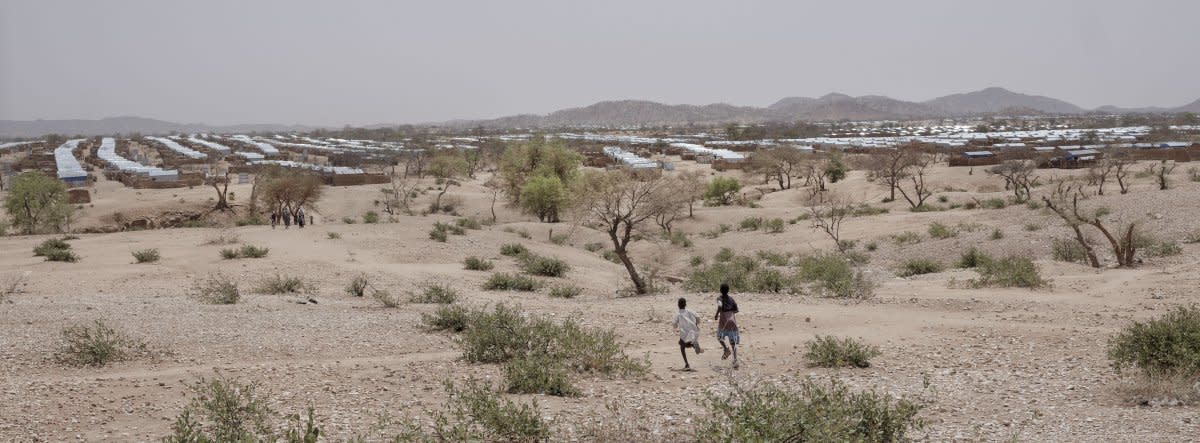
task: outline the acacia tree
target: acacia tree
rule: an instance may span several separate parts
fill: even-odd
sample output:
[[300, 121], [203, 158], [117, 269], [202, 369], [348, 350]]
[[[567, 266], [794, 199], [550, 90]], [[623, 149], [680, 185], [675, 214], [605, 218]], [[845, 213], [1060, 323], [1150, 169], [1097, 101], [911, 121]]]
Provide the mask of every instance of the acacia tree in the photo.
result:
[[867, 163], [868, 171], [868, 177], [889, 188], [889, 196], [883, 202], [890, 202], [896, 200], [896, 191], [907, 176], [910, 155], [908, 150], [901, 148], [895, 149], [879, 149], [872, 152]]
[[763, 173], [767, 181], [776, 181], [780, 190], [792, 189], [792, 178], [799, 172], [806, 156], [798, 150], [784, 147], [759, 152], [752, 161], [752, 166]]
[[396, 215], [401, 212], [407, 215], [411, 215], [412, 211], [410, 207], [410, 203], [413, 196], [418, 187], [418, 182], [393, 173], [388, 186], [380, 190], [383, 195], [384, 211], [390, 215]]
[[568, 149], [564, 142], [556, 139], [549, 141], [539, 134], [527, 142], [509, 146], [500, 157], [497, 169], [498, 176], [505, 187], [504, 191], [512, 204], [520, 204], [523, 189], [528, 181], [536, 177], [555, 176], [563, 185], [569, 185], [574, 178], [582, 161], [582, 156]]
[[444, 194], [449, 190], [451, 186], [459, 185], [458, 178], [467, 171], [468, 165], [468, 161], [463, 157], [461, 152], [449, 150], [440, 152], [431, 159], [429, 165], [429, 173], [442, 182], [442, 189], [437, 195], [430, 212], [436, 212], [442, 209], [440, 202]]
[[25, 172], [11, 181], [4, 204], [12, 225], [26, 234], [33, 234], [41, 232], [58, 231], [70, 220], [72, 208], [68, 201], [68, 194], [66, 185], [60, 181], [37, 172]]
[[652, 289], [639, 274], [629, 255], [628, 248], [638, 235], [647, 222], [664, 212], [679, 209], [672, 198], [669, 180], [660, 175], [652, 177], [637, 177], [625, 171], [592, 171], [583, 176], [577, 185], [575, 207], [579, 218], [606, 232], [613, 245], [615, 254], [626, 268], [637, 294], [646, 294]]
[[1002, 177], [1005, 181], [1005, 189], [1013, 191], [1016, 202], [1024, 202], [1032, 197], [1032, 188], [1038, 185], [1039, 178], [1033, 174], [1037, 168], [1035, 162], [1024, 160], [1009, 160], [988, 169], [988, 173]]
[[926, 154], [914, 153], [909, 158], [905, 174], [911, 182], [912, 188], [912, 194], [905, 190], [904, 186], [897, 186], [903, 196], [910, 205], [913, 210], [923, 206], [925, 201], [934, 194], [928, 187], [925, 181], [927, 170], [933, 161], [932, 157]]
[[809, 207], [813, 228], [819, 229], [833, 240], [838, 251], [844, 254], [849, 248], [851, 243], [841, 241], [840, 230], [844, 221], [853, 211], [854, 204], [850, 199], [836, 195], [826, 197], [823, 204], [816, 201], [810, 202]]
[[1077, 192], [1070, 200], [1068, 209], [1066, 200], [1056, 201], [1045, 196], [1041, 197], [1048, 207], [1063, 219], [1074, 232], [1076, 241], [1083, 247], [1088, 257], [1089, 263], [1092, 267], [1099, 268], [1100, 264], [1093, 249], [1087, 242], [1080, 228], [1084, 225], [1090, 225], [1097, 229], [1109, 242], [1119, 267], [1133, 267], [1135, 263], [1136, 245], [1134, 241], [1135, 227], [1136, 223], [1130, 223], [1124, 228], [1117, 231], [1115, 235], [1106, 227], [1102, 218], [1111, 212], [1105, 208], [1099, 208], [1088, 214], [1082, 213], [1079, 204], [1080, 196]]
[[1127, 179], [1131, 169], [1135, 163], [1130, 158], [1122, 156], [1105, 160], [1111, 160], [1113, 164], [1113, 175], [1118, 184], [1121, 194], [1127, 194], [1129, 191], [1129, 187], [1130, 183]]
[[308, 171], [290, 168], [267, 169], [257, 180], [259, 185], [258, 198], [275, 213], [283, 209], [296, 218], [301, 208], [306, 207], [313, 209], [323, 194], [323, 182], [320, 177]]
[[230, 180], [229, 174], [218, 175], [214, 172], [205, 178], [205, 183], [213, 187], [217, 194], [217, 202], [212, 211], [233, 210], [227, 199]]
[[1097, 186], [1097, 195], [1104, 195], [1104, 187], [1110, 176], [1113, 172], [1117, 162], [1107, 158], [1094, 163], [1088, 170], [1088, 176], [1089, 184]]

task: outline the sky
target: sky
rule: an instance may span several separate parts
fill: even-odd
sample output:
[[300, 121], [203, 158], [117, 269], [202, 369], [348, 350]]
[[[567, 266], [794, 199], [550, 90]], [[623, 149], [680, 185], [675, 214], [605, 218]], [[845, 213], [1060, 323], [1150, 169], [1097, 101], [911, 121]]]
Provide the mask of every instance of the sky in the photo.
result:
[[1200, 98], [1200, 0], [881, 1], [560, 1], [340, 1], [0, 0], [0, 119], [19, 120], [140, 116], [186, 123], [269, 123], [337, 126], [434, 122], [552, 111], [614, 99], [642, 99], [674, 104], [725, 103], [764, 107], [785, 96], [819, 96], [832, 92], [922, 100], [999, 85], [1018, 92], [1059, 98], [1087, 108], [1103, 105], [1175, 107]]

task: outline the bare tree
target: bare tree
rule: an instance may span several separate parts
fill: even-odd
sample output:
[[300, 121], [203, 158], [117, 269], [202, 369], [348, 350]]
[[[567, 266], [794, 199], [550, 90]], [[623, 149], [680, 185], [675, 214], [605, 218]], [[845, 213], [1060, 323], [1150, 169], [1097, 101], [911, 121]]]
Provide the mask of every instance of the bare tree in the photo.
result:
[[384, 211], [390, 215], [397, 215], [399, 212], [411, 216], [412, 212], [410, 205], [412, 197], [418, 187], [418, 182], [393, 173], [390, 181], [388, 187], [381, 189], [383, 195]]
[[637, 294], [646, 294], [652, 289], [639, 273], [629, 256], [628, 248], [646, 223], [662, 213], [676, 208], [670, 197], [671, 188], [669, 180], [660, 175], [640, 178], [623, 171], [594, 171], [588, 173], [578, 182], [576, 204], [577, 214], [581, 221], [589, 222], [607, 233], [614, 247], [614, 252], [627, 270]]
[[1091, 165], [1088, 171], [1088, 176], [1089, 184], [1097, 186], [1097, 195], [1104, 195], [1104, 187], [1110, 176], [1116, 168], [1116, 159], [1105, 158]]
[[505, 192], [505, 187], [502, 181], [493, 175], [484, 185], [488, 188], [492, 196], [491, 200], [490, 209], [493, 223], [497, 222], [497, 216], [495, 211], [495, 207], [498, 200], [499, 195]]
[[1115, 235], [1106, 227], [1102, 218], [1109, 214], [1109, 210], [1104, 208], [1095, 209], [1091, 214], [1083, 214], [1079, 205], [1081, 194], [1077, 193], [1069, 199], [1069, 209], [1065, 200], [1056, 201], [1044, 196], [1042, 198], [1046, 205], [1064, 220], [1074, 231], [1076, 241], [1085, 249], [1091, 267], [1100, 268], [1100, 263], [1093, 249], [1087, 241], [1080, 228], [1084, 225], [1090, 225], [1100, 231], [1109, 242], [1119, 267], [1131, 267], [1135, 265], [1136, 246], [1134, 242], [1135, 223], [1130, 223]]
[[832, 195], [824, 199], [824, 203], [810, 202], [809, 207], [813, 227], [820, 230], [830, 237], [834, 242], [838, 251], [844, 253], [849, 249], [849, 242], [843, 242], [840, 235], [843, 222], [852, 213], [854, 204], [850, 199], [837, 195]]
[[214, 172], [208, 175], [205, 179], [205, 183], [213, 187], [217, 194], [217, 202], [212, 211], [218, 211], [231, 210], [232, 208], [227, 199], [230, 180], [228, 172], [224, 174], [219, 175]]
[[881, 149], [873, 151], [868, 158], [866, 165], [869, 178], [889, 188], [889, 196], [884, 202], [890, 202], [896, 200], [896, 192], [908, 174], [908, 168], [910, 161], [910, 151], [902, 148], [894, 149]]
[[1032, 188], [1037, 186], [1039, 181], [1039, 177], [1035, 176], [1036, 165], [1033, 161], [1023, 160], [1009, 160], [988, 169], [987, 172], [1002, 177], [1005, 181], [1005, 189], [1013, 191], [1016, 202], [1024, 202], [1032, 197]]
[[928, 168], [933, 162], [933, 157], [926, 154], [913, 152], [909, 155], [904, 175], [908, 178], [912, 186], [911, 195], [905, 188], [902, 183], [896, 187], [913, 209], [923, 206], [926, 200], [934, 194], [928, 187], [926, 183], [926, 176]]
[[433, 157], [429, 163], [428, 169], [431, 174], [440, 181], [442, 186], [441, 190], [437, 195], [431, 208], [431, 212], [437, 212], [441, 210], [440, 202], [444, 194], [453, 186], [459, 185], [458, 178], [465, 173], [468, 167], [467, 162], [459, 151], [441, 151]]
[[1147, 168], [1147, 172], [1154, 176], [1159, 186], [1159, 190], [1166, 190], [1170, 187], [1168, 182], [1170, 173], [1176, 168], [1177, 164], [1166, 160], [1163, 160], [1159, 163], [1150, 164]]

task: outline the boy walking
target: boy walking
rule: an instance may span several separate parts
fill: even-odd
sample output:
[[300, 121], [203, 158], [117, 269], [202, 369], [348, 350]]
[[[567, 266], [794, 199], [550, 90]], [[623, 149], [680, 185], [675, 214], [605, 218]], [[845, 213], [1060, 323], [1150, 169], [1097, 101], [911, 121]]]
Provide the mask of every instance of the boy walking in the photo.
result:
[[685, 365], [683, 371], [692, 371], [686, 355], [686, 349], [692, 347], [697, 354], [704, 353], [698, 342], [698, 318], [695, 313], [686, 308], [686, 298], [679, 298], [677, 303], [678, 309], [673, 321], [674, 327], [679, 331], [680, 335], [679, 343], [681, 352]]
[[[736, 303], [733, 298], [729, 296], [729, 285], [724, 283], [720, 287], [721, 295], [717, 298], [718, 306], [715, 318], [718, 322], [717, 335], [717, 339], [724, 351], [722, 357], [723, 360], [733, 356], [733, 368], [738, 369], [739, 363], [736, 348], [740, 341], [739, 332], [735, 317], [738, 312], [738, 308]], [[729, 346], [726, 345], [726, 338], [729, 342]]]

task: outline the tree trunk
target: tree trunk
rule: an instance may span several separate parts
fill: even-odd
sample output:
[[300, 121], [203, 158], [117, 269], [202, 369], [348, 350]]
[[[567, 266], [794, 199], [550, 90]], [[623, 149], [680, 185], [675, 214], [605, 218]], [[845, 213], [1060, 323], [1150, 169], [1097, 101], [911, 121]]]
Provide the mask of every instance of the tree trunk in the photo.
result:
[[645, 284], [628, 255], [627, 251], [625, 247], [631, 234], [631, 229], [626, 226], [623, 243], [616, 233], [620, 224], [614, 226], [609, 231], [610, 238], [613, 242], [614, 246], [614, 252], [625, 267], [630, 277], [635, 289], [635, 291], [638, 295], [642, 295], [648, 292]]

